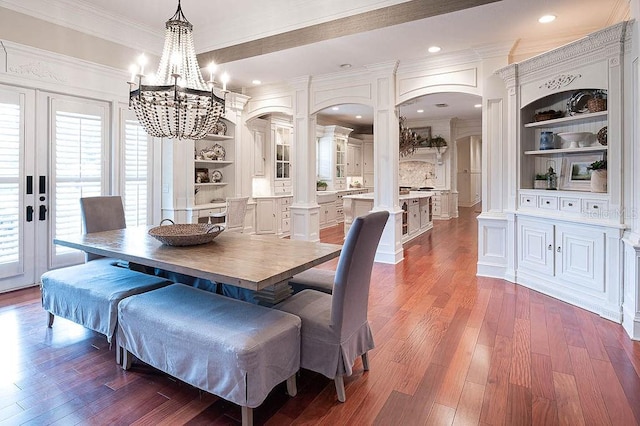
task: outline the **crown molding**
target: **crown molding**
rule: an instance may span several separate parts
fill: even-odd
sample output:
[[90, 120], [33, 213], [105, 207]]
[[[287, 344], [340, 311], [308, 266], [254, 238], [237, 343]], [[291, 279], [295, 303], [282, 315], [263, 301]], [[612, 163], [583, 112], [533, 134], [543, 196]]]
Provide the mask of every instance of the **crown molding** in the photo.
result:
[[518, 63], [518, 71], [519, 75], [534, 73], [541, 70], [549, 71], [549, 68], [566, 63], [568, 60], [591, 61], [594, 55], [599, 56], [604, 52], [611, 52], [606, 56], [612, 56], [619, 55], [621, 51], [621, 45], [624, 41], [625, 37], [625, 30], [630, 21], [625, 21], [599, 31], [592, 33], [585, 37], [576, 41], [542, 54]]
[[20, 0], [0, 0], [0, 6], [7, 9], [64, 27], [120, 44], [155, 55], [161, 55], [164, 38], [164, 23], [158, 22], [158, 28], [152, 28], [138, 24], [124, 16], [117, 16], [78, 0], [31, 0], [27, 2]]

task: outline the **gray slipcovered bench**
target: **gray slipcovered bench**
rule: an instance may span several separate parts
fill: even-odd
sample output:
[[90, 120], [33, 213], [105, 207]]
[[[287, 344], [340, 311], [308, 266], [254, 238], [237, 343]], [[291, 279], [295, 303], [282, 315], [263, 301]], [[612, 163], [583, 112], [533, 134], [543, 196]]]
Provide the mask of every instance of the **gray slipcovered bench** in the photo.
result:
[[49, 328], [53, 323], [53, 315], [58, 316], [72, 321], [97, 332], [105, 335], [110, 343], [115, 332], [117, 320], [117, 307], [119, 302], [126, 297], [159, 288], [171, 284], [169, 280], [135, 271], [119, 266], [117, 260], [110, 258], [105, 258], [90, 261], [86, 263], [53, 270], [44, 273], [41, 278], [42, 305], [45, 310], [49, 312]]
[[286, 381], [289, 395], [296, 395], [295, 376], [300, 366], [300, 318], [294, 315], [236, 300], [181, 284], [174, 284], [169, 286], [125, 299], [119, 304], [117, 342], [124, 351], [123, 368], [130, 368], [133, 355], [144, 362], [198, 388], [241, 406], [243, 426], [252, 424], [252, 409], [258, 407], [277, 384]]

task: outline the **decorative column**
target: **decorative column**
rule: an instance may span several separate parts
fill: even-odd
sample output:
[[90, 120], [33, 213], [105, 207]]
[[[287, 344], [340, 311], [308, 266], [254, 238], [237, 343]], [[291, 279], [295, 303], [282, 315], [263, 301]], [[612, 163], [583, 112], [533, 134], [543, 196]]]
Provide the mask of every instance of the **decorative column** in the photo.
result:
[[515, 214], [505, 212], [508, 206], [515, 206], [517, 150], [515, 142], [517, 138], [517, 121], [516, 65], [510, 65], [494, 73], [497, 68], [507, 62], [505, 58], [494, 58], [483, 61], [483, 105], [482, 128], [483, 153], [482, 158], [482, 212], [478, 217], [478, 254], [477, 275], [515, 280], [515, 244], [514, 240], [515, 224]]
[[402, 210], [399, 203], [399, 123], [396, 111], [396, 74], [398, 63], [395, 62], [368, 68], [372, 75], [374, 107], [374, 200], [373, 211], [387, 210], [390, 214], [388, 221], [381, 238], [376, 254], [375, 261], [394, 264], [403, 260], [402, 236]]
[[316, 151], [315, 147], [316, 125], [316, 117], [309, 114], [310, 87], [311, 77], [304, 77], [291, 82], [294, 89], [293, 123], [294, 127], [292, 181], [296, 183], [293, 186], [293, 203], [290, 208], [291, 218], [291, 238], [300, 240], [319, 241], [319, 206], [316, 200]]
[[640, 116], [640, 68], [638, 63], [640, 44], [640, 29], [638, 23], [640, 16], [640, 0], [631, 0], [631, 17], [635, 19], [630, 32], [632, 34], [625, 42], [624, 80], [623, 85], [625, 95], [623, 108], [624, 114], [624, 131], [623, 182], [625, 190], [623, 197], [624, 222], [629, 228], [623, 235], [624, 257], [622, 323], [625, 330], [630, 337], [635, 340], [640, 340], [640, 187], [640, 150], [639, 146], [640, 140], [639, 130]]

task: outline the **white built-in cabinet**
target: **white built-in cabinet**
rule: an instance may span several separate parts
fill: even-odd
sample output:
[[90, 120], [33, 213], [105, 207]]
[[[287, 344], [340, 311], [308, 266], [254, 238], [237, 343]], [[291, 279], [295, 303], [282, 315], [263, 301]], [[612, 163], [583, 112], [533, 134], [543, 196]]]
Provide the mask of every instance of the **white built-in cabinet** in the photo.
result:
[[[521, 63], [512, 65], [497, 72], [505, 79], [510, 96], [509, 118], [515, 126], [516, 165], [511, 169], [515, 185], [513, 246], [517, 252], [514, 264], [516, 282], [568, 302], [583, 307], [615, 321], [621, 321], [622, 289], [621, 239], [624, 230], [622, 178], [623, 173], [622, 92], [622, 66], [624, 51], [624, 23], [598, 32], [578, 41]], [[586, 165], [601, 159], [608, 160], [608, 183], [606, 192], [591, 192], [588, 178], [584, 180]], [[551, 166], [558, 175], [558, 190], [534, 189], [534, 175], [546, 173]], [[586, 132], [591, 135], [577, 146], [557, 136], [564, 132]], [[540, 149], [541, 132], [553, 132], [555, 149]], [[594, 98], [596, 93], [606, 94], [606, 109], [588, 104], [587, 100]], [[549, 110], [560, 111], [557, 117], [543, 116]], [[596, 136], [607, 132], [607, 141]]]
[[346, 170], [346, 175], [349, 177], [359, 177], [363, 176], [363, 172], [362, 161], [363, 157], [362, 152], [362, 147], [363, 143], [359, 140], [354, 138], [349, 138], [347, 145], [347, 155], [346, 159], [347, 163]]
[[290, 232], [290, 207], [292, 200], [292, 196], [262, 196], [260, 197], [255, 197], [256, 203], [256, 234], [274, 234], [280, 236], [287, 236]]
[[274, 156], [273, 160], [274, 168], [274, 179], [273, 194], [292, 194], [292, 188], [291, 172], [292, 164], [292, 153], [293, 127], [291, 122], [272, 119], [271, 124], [271, 134], [274, 150]]
[[224, 122], [223, 130], [199, 140], [163, 140], [162, 189], [162, 217], [171, 219], [177, 223], [195, 223], [199, 221], [206, 221], [211, 214], [223, 211], [226, 205], [226, 198], [235, 195], [235, 161], [236, 143], [234, 122], [221, 118]]
[[347, 154], [348, 136], [353, 130], [342, 126], [331, 125], [324, 127], [324, 134], [318, 139], [317, 154], [317, 178], [327, 182], [329, 190], [337, 190], [346, 189], [347, 185]]
[[374, 188], [374, 151], [373, 140], [365, 140], [362, 147], [363, 153], [363, 185], [365, 188], [372, 189]]
[[290, 120], [280, 116], [272, 116], [265, 118], [258, 118], [250, 120], [247, 124], [252, 145], [252, 156], [253, 198], [256, 203], [255, 216], [255, 234], [272, 234], [280, 236], [287, 236], [290, 232], [290, 213], [289, 209], [292, 202], [293, 134], [293, 126]]

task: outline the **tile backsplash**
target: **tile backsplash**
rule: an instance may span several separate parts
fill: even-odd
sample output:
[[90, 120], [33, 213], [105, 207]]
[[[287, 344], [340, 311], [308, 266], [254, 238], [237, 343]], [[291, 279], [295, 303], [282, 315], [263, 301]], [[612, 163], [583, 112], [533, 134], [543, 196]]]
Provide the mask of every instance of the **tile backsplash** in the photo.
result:
[[429, 186], [434, 187], [436, 186], [435, 163], [424, 161], [404, 161], [399, 164], [399, 186], [422, 187]]

